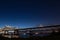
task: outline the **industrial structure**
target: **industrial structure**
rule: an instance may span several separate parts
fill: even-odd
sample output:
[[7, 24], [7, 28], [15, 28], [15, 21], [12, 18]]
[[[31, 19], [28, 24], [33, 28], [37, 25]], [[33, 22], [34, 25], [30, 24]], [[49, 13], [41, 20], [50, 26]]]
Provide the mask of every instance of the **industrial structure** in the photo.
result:
[[3, 27], [5, 28], [0, 28], [0, 32], [1, 36], [11, 38], [22, 38], [35, 37], [40, 36], [41, 37], [50, 35], [52, 32], [57, 32], [55, 33], [60, 32], [60, 25], [50, 25], [52, 26], [48, 26], [38, 27], [39, 26], [31, 28], [18, 29], [14, 27], [8, 26]]

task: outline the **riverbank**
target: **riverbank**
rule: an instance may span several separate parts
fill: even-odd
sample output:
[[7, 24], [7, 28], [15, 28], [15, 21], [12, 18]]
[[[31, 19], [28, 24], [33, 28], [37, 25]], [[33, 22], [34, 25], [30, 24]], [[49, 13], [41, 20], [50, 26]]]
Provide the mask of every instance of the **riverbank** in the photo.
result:
[[7, 38], [0, 36], [0, 40], [60, 40], [60, 35], [53, 35], [55, 34], [49, 36], [43, 37], [37, 37], [25, 38], [9, 38], [11, 39]]

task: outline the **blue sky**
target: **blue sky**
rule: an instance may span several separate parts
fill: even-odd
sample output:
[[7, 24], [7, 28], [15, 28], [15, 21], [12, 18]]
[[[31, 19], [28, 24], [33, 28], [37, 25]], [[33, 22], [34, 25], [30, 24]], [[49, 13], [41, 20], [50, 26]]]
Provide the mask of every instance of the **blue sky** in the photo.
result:
[[38, 24], [48, 25], [53, 24], [60, 24], [60, 2], [56, 0], [22, 0], [24, 1], [20, 0], [2, 0], [4, 1], [0, 1], [0, 25], [1, 27], [5, 25], [9, 25], [18, 26], [22, 28], [33, 26], [37, 25]]

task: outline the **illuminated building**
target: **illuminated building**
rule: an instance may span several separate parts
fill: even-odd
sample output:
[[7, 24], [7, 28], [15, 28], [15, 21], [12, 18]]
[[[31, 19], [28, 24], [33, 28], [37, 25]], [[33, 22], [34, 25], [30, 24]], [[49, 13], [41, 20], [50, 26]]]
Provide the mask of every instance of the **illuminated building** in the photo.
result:
[[52, 32], [56, 32], [56, 33], [60, 32], [60, 25], [52, 25], [54, 26], [49, 26], [37, 27], [39, 26], [31, 28], [27, 28], [21, 29], [9, 26], [5, 26], [5, 27], [0, 29], [0, 34], [5, 37], [13, 38], [17, 38], [21, 37], [26, 38], [36, 36], [41, 36], [39, 37], [44, 36], [49, 36]]

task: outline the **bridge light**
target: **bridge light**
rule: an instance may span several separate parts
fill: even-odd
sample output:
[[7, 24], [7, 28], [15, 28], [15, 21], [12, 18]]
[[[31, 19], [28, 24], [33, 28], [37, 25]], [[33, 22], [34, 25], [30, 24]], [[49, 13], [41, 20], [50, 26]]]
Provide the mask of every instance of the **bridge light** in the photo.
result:
[[35, 34], [39, 34], [37, 31]]
[[55, 30], [55, 32], [60, 32], [57, 30]]
[[26, 33], [23, 34], [26, 35]]

